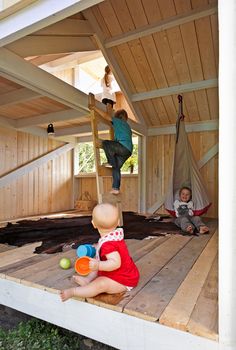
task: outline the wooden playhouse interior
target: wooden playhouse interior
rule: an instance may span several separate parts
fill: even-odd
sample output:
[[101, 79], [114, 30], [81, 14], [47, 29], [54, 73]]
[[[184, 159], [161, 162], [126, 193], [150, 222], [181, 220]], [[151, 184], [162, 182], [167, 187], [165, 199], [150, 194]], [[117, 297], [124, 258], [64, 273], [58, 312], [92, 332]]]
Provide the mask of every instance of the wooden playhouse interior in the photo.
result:
[[[213, 203], [204, 219], [210, 228], [210, 235], [188, 236], [168, 234], [143, 240], [128, 239], [127, 243], [132, 257], [140, 269], [141, 278], [138, 287], [125, 295], [108, 296], [103, 295], [85, 300], [73, 300], [80, 306], [109, 309], [114, 317], [117, 313], [131, 316], [130, 322], [138, 318], [156, 325], [163, 325], [218, 342], [218, 237], [217, 233], [218, 201], [218, 39], [217, 2], [213, 0], [138, 0], [132, 1], [105, 0], [61, 20], [8, 43], [0, 48], [0, 216], [1, 226], [26, 218], [50, 217], [54, 215], [71, 216], [84, 215], [74, 207], [76, 202], [87, 190], [93, 202], [102, 201], [111, 186], [111, 175], [97, 164], [97, 174], [74, 175], [74, 146], [80, 142], [95, 141], [95, 137], [106, 138], [108, 134], [104, 121], [96, 133], [99, 110], [105, 111], [104, 105], [97, 101], [91, 106], [91, 97], [75, 88], [79, 62], [103, 55], [110, 66], [121, 89], [117, 94], [116, 108], [127, 108], [133, 132], [139, 137], [139, 173], [122, 175], [121, 196], [116, 200], [121, 211], [133, 211], [149, 215], [153, 213], [165, 214], [163, 203], [170, 178], [175, 142], [175, 124], [178, 111], [178, 93], [183, 96], [186, 128], [194, 155]], [[119, 348], [119, 341], [110, 339], [107, 334], [88, 334], [81, 326], [75, 327], [71, 322], [61, 323], [56, 319], [56, 311], [47, 317], [47, 305], [42, 304], [45, 313], [43, 317], [34, 302], [25, 300], [22, 296], [40, 293], [48, 300], [57, 300], [59, 291], [74, 284], [69, 280], [74, 271], [60, 269], [58, 263], [61, 257], [66, 255], [75, 261], [75, 250], [68, 247], [60, 254], [33, 254], [39, 242], [19, 247], [0, 244], [0, 278], [3, 295], [2, 303], [6, 305], [102, 341]], [[48, 137], [47, 127], [52, 121], [55, 129], [55, 136]], [[98, 162], [98, 149], [94, 147], [95, 161]]]

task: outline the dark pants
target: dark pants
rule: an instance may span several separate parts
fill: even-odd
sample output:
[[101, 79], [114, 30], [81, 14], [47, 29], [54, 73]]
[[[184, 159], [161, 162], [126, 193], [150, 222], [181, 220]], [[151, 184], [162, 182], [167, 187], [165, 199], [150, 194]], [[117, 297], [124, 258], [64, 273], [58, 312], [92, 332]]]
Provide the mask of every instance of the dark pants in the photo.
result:
[[108, 140], [104, 140], [102, 143], [108, 162], [112, 167], [112, 171], [113, 181], [112, 188], [115, 189], [120, 190], [121, 174], [120, 170], [125, 161], [131, 156], [131, 153], [127, 148], [117, 141]]
[[182, 231], [186, 232], [188, 226], [191, 226], [194, 231], [195, 227], [199, 232], [200, 226], [205, 226], [205, 225], [199, 216], [180, 216], [175, 219], [175, 224], [179, 227], [180, 227]]
[[116, 103], [114, 101], [110, 99], [104, 98], [103, 100], [102, 98], [102, 103], [106, 105], [108, 104], [112, 104], [111, 105], [113, 109], [113, 105]]

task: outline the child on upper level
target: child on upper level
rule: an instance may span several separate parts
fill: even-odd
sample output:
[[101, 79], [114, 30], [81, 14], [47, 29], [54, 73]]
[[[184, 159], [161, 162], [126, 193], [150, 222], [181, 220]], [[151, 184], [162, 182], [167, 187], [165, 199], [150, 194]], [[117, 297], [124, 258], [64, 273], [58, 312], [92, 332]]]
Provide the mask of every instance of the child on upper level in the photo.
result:
[[109, 66], [107, 65], [105, 68], [105, 73], [102, 79], [101, 78], [102, 96], [102, 103], [103, 103], [108, 106], [107, 107], [112, 109], [114, 104], [116, 103], [116, 95], [114, 90], [115, 80], [113, 76], [112, 72]]
[[77, 275], [73, 277], [74, 281], [80, 286], [61, 291], [60, 296], [63, 302], [72, 297], [93, 297], [101, 293], [106, 293], [111, 294], [129, 291], [138, 284], [139, 278], [139, 272], [135, 264], [129, 254], [128, 249], [124, 240], [123, 228], [117, 228], [119, 221], [119, 215], [117, 207], [107, 203], [103, 203], [98, 205], [93, 209], [92, 218], [92, 223], [94, 227], [98, 229], [100, 236], [97, 246], [97, 250], [96, 259], [90, 259], [89, 266], [92, 272], [86, 277]]
[[189, 234], [193, 234], [195, 230], [196, 229], [198, 233], [202, 234], [207, 233], [209, 232], [209, 228], [205, 225], [199, 216], [194, 215], [193, 210], [192, 193], [191, 189], [188, 187], [182, 187], [179, 191], [179, 199], [175, 200], [174, 205], [175, 212], [176, 216], [175, 223], [178, 227], [180, 227], [182, 231]]

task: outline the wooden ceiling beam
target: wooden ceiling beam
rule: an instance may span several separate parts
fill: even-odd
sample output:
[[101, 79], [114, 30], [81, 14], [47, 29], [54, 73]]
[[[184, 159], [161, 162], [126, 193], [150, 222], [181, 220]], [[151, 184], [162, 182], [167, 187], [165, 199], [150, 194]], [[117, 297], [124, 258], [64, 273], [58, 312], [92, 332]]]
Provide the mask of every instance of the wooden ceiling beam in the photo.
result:
[[218, 79], [210, 79], [208, 80], [204, 80], [196, 82], [184, 84], [181, 84], [176, 86], [172, 86], [167, 88], [157, 89], [145, 92], [134, 94], [130, 97], [133, 102], [142, 101], [146, 100], [165, 96], [169, 96], [173, 95], [178, 94], [194, 91], [205, 89], [213, 88], [218, 86]]
[[[185, 123], [185, 126], [186, 132], [200, 132], [218, 130], [219, 128], [219, 123], [218, 118], [214, 120], [203, 121], [199, 122]], [[165, 125], [157, 127], [152, 127], [148, 128], [148, 136], [153, 136], [166, 135], [175, 134], [176, 132], [176, 125], [172, 124], [173, 125]]]
[[[55, 127], [55, 136], [58, 137], [76, 135], [76, 136], [80, 135], [91, 134], [91, 123], [87, 124], [81, 125], [76, 126], [68, 127], [57, 129]], [[105, 130], [109, 129], [108, 128], [104, 126], [99, 126], [99, 128], [97, 129]]]
[[[76, 126], [71, 127], [67, 127], [58, 129], [54, 128], [55, 130], [55, 137], [64, 136], [76, 135], [80, 137], [83, 136], [88, 136], [92, 135], [91, 124], [92, 123], [87, 123], [89, 124], [84, 124]], [[136, 123], [129, 119], [129, 121], [128, 122], [133, 132], [138, 135], [143, 135], [143, 130], [141, 124]], [[109, 130], [107, 125], [103, 124], [104, 123], [99, 123], [98, 126], [98, 131], [101, 132], [106, 132]]]
[[11, 14], [6, 17], [1, 19], [0, 24], [0, 47], [4, 46], [21, 38], [31, 34], [44, 28], [55, 23], [95, 5], [103, 1], [104, 0], [67, 0], [53, 1], [53, 7], [51, 1], [45, 0], [38, 1], [34, 1], [30, 6], [25, 7], [23, 11], [16, 12]]
[[75, 88], [52, 75], [33, 65], [8, 50], [4, 48], [0, 48], [0, 75], [36, 92], [44, 96], [46, 96], [63, 104], [71, 108], [76, 110], [88, 112], [88, 96], [84, 93]]
[[61, 121], [66, 121], [76, 119], [78, 119], [82, 117], [88, 116], [90, 115], [85, 113], [87, 112], [70, 109], [71, 110], [66, 110], [55, 112], [40, 115], [36, 116], [23, 118], [19, 119], [16, 120], [16, 125], [18, 129], [23, 128], [35, 125], [58, 122]]
[[16, 129], [16, 120], [2, 116], [0, 116], [0, 126], [12, 129]]
[[28, 101], [41, 97], [41, 95], [34, 91], [30, 90], [26, 88], [21, 88], [10, 92], [0, 95], [0, 106], [3, 106], [12, 105]]
[[54, 35], [61, 36], [90, 36], [94, 34], [94, 32], [88, 20], [84, 20], [72, 18], [67, 18], [63, 20], [40, 30], [34, 33], [33, 32], [33, 36], [38, 36], [36, 35], [44, 36], [42, 35], [49, 36], [56, 36]]
[[[26, 126], [19, 129], [17, 125], [17, 120], [15, 120], [1, 116], [0, 117], [0, 126], [8, 129], [12, 129], [16, 131], [19, 131], [31, 134], [37, 136], [41, 137], [45, 137], [53, 139], [55, 139], [55, 137], [54, 135], [48, 135], [47, 130], [43, 128], [35, 126]], [[76, 138], [71, 136], [62, 136], [56, 138], [57, 140], [65, 142], [76, 142]]]
[[27, 36], [8, 45], [6, 45], [6, 48], [22, 57], [23, 57], [53, 54], [60, 54], [65, 53], [76, 52], [93, 51], [98, 49], [90, 37], [85, 37], [63, 36], [40, 36]]
[[109, 48], [123, 44], [133, 40], [141, 38], [145, 36], [149, 35], [169, 29], [201, 18], [215, 14], [217, 11], [217, 6], [210, 4], [210, 5], [195, 9], [190, 11], [190, 12], [179, 15], [160, 21], [156, 23], [139, 28], [123, 34], [115, 36], [113, 38], [105, 40], [105, 48]]
[[84, 52], [74, 53], [54, 60], [39, 66], [41, 68], [51, 73], [57, 71], [70, 68], [73, 68], [82, 63], [88, 62], [96, 59], [102, 57], [102, 52], [101, 54], [100, 50], [94, 50], [96, 51]]
[[142, 124], [144, 135], [146, 132], [146, 124], [141, 112], [138, 107], [133, 105], [131, 99], [131, 94], [126, 80], [122, 71], [116, 61], [115, 57], [110, 49], [105, 48], [105, 43], [104, 36], [100, 28], [96, 18], [90, 9], [82, 12], [87, 20], [88, 19], [96, 34], [94, 36], [99, 48], [102, 52], [104, 57], [108, 63], [111, 68], [115, 78], [129, 105], [133, 113], [137, 118], [138, 122]]

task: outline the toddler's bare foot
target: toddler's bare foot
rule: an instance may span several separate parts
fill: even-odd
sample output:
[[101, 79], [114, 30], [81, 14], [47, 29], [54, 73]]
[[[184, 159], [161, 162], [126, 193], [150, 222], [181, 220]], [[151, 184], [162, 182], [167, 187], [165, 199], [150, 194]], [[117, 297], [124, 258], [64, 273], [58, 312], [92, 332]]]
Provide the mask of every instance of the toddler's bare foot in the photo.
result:
[[186, 228], [186, 232], [192, 234], [193, 234], [193, 229], [191, 225], [190, 225]]
[[200, 226], [199, 231], [200, 234], [204, 234], [209, 233], [209, 229], [205, 224], [204, 226]]
[[60, 292], [60, 297], [63, 302], [74, 296], [74, 289], [76, 288], [70, 288], [72, 289], [67, 289]]
[[76, 283], [81, 286], [84, 286], [88, 284], [89, 282], [89, 281], [86, 277], [75, 275], [73, 277], [72, 275], [72, 280]]

